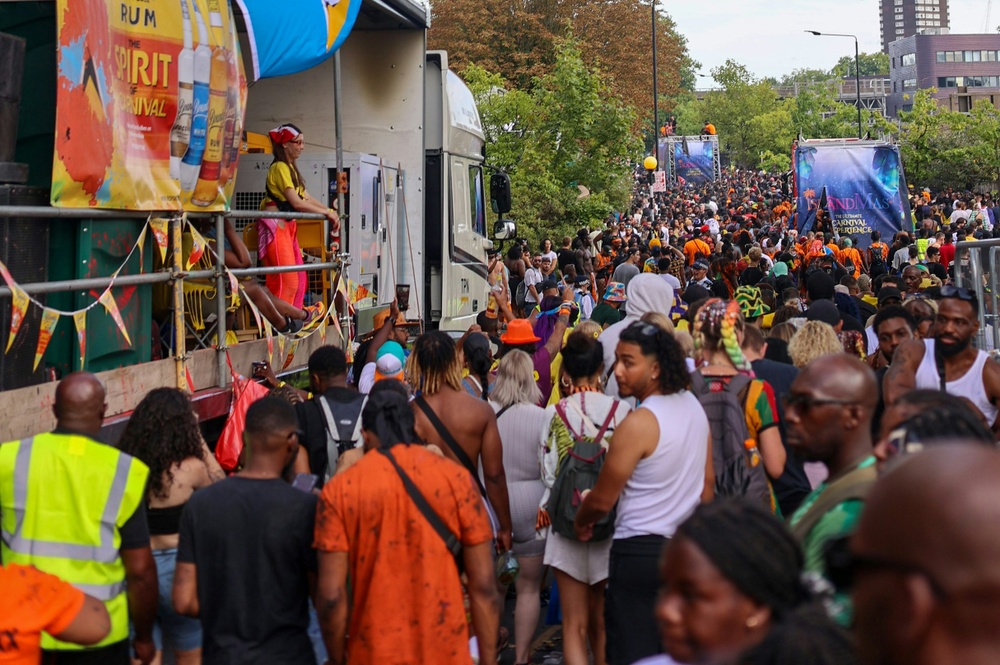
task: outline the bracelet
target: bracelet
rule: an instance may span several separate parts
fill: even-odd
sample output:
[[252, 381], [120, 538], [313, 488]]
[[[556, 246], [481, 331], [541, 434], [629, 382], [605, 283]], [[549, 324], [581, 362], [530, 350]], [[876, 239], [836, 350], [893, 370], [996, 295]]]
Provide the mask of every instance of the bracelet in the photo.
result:
[[281, 388], [286, 386], [287, 385], [285, 381], [281, 380], [276, 387], [277, 388]]

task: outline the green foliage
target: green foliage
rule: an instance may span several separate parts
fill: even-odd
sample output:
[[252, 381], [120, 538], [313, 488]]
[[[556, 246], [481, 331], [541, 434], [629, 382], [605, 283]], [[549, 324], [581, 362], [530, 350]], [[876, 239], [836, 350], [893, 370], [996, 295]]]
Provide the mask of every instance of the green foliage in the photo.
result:
[[802, 83], [825, 82], [832, 78], [831, 73], [825, 70], [804, 68], [794, 70], [790, 73], [783, 76], [775, 85], [783, 87], [791, 86], [795, 83]]
[[790, 154], [784, 153], [775, 154], [768, 150], [761, 153], [759, 168], [772, 173], [788, 171], [791, 167], [791, 158]]
[[[510, 175], [514, 209], [512, 216], [518, 223], [520, 235], [534, 241], [546, 236], [557, 237], [574, 234], [579, 227], [596, 225], [615, 208], [622, 210], [628, 203], [631, 192], [630, 159], [638, 155], [641, 147], [632, 129], [635, 118], [633, 112], [611, 93], [601, 75], [585, 65], [577, 40], [571, 35], [557, 44], [555, 62], [549, 72], [535, 79], [531, 91], [509, 89], [502, 76], [474, 65], [465, 68], [463, 75], [477, 102], [487, 138], [487, 155], [489, 164], [503, 169]], [[582, 197], [579, 186], [587, 187], [591, 196]]]
[[958, 188], [973, 189], [979, 186], [1000, 186], [1000, 112], [984, 100], [978, 101], [968, 115], [940, 108], [932, 96], [934, 89], [918, 91], [913, 98], [912, 111], [900, 113], [901, 129], [900, 137], [901, 151], [908, 181], [914, 185], [936, 189], [952, 186]]
[[[888, 76], [890, 72], [890, 59], [888, 54], [881, 51], [873, 53], [860, 53], [858, 59], [860, 70], [860, 76]], [[851, 56], [843, 56], [831, 71], [831, 75], [837, 78], [855, 77], [855, 58]]]

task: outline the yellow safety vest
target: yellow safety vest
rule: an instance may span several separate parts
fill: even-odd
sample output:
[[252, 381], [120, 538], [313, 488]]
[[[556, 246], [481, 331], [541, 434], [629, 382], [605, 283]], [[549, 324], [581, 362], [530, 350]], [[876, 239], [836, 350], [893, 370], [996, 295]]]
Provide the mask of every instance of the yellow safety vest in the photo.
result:
[[[0, 558], [3, 562], [34, 566], [40, 570], [58, 577], [105, 603], [111, 618], [111, 633], [97, 647], [115, 643], [128, 638], [128, 613], [124, 564], [120, 556], [120, 529], [143, 502], [149, 470], [141, 461], [82, 435], [45, 433], [24, 440], [0, 444]], [[69, 650], [83, 647], [59, 641], [43, 633], [41, 647], [50, 650]]]

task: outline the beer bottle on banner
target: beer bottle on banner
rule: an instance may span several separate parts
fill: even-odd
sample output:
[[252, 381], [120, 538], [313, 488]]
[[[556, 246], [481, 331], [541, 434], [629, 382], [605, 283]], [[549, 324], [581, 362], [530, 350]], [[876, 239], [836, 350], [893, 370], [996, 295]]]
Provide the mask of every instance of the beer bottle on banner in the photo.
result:
[[192, 27], [187, 0], [181, 0], [183, 27], [183, 47], [178, 57], [178, 71], [177, 110], [174, 123], [170, 132], [170, 159], [169, 174], [175, 180], [180, 181], [181, 161], [187, 150], [190, 139], [192, 107], [193, 102], [194, 58]]
[[211, 61], [210, 86], [206, 146], [198, 180], [190, 202], [199, 206], [208, 206], [214, 203], [218, 196], [218, 187], [223, 149], [224, 127], [229, 70], [227, 52], [222, 46], [217, 46]]
[[234, 51], [230, 50], [228, 54], [228, 79], [222, 148], [222, 163], [219, 181], [220, 186], [224, 186], [230, 179], [232, 175], [232, 147], [234, 140], [236, 117], [236, 108], [239, 96], [238, 83], [238, 69], [236, 63]]
[[190, 142], [181, 163], [181, 186], [183, 191], [191, 191], [197, 183], [206, 146], [209, 103], [209, 86], [212, 64], [212, 49], [209, 43], [208, 31], [202, 16], [197, 0], [192, 0], [199, 37], [199, 43], [194, 52], [194, 80]]

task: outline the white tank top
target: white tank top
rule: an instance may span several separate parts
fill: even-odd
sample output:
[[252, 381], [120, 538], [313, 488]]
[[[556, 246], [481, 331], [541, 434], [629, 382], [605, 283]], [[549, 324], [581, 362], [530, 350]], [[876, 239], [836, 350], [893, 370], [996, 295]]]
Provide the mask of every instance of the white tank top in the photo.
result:
[[659, 429], [659, 439], [655, 451], [647, 458], [640, 460], [624, 488], [618, 506], [614, 539], [620, 539], [648, 535], [672, 537], [679, 524], [690, 515], [699, 503], [704, 486], [709, 424], [703, 408], [691, 392], [685, 391], [676, 394], [654, 396], [644, 400], [639, 408], [649, 410], [656, 417]]
[[[983, 351], [978, 349], [976, 360], [967, 372], [961, 377], [953, 381], [946, 381], [946, 392], [952, 395], [969, 399], [983, 414], [990, 426], [995, 422], [999, 410], [988, 399], [983, 379], [983, 371], [989, 355]], [[921, 389], [940, 390], [940, 382], [935, 359], [935, 339], [924, 339], [925, 350], [923, 358], [916, 372], [916, 388]]]

